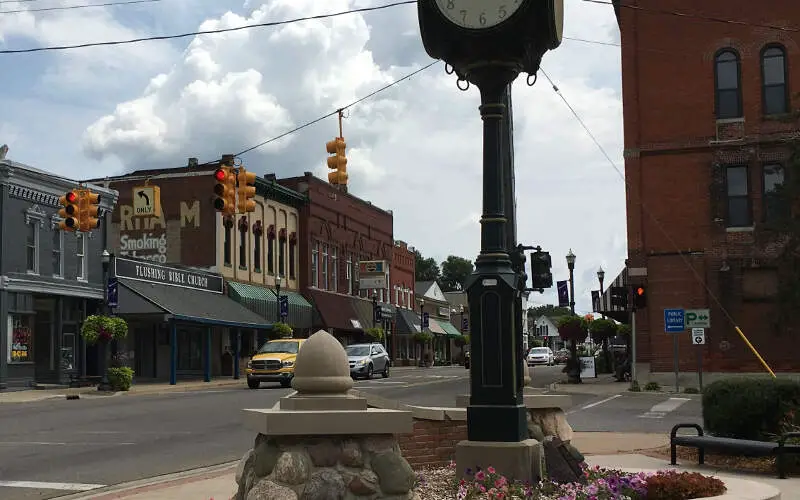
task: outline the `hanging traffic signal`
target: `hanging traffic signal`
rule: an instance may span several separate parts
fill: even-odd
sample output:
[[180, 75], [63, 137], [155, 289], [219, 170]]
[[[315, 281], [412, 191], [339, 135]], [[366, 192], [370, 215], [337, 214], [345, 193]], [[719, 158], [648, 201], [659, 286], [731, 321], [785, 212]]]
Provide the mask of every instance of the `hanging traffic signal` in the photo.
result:
[[79, 229], [82, 232], [90, 232], [99, 226], [99, 204], [100, 198], [99, 194], [94, 193], [87, 189], [79, 191], [80, 220]]
[[215, 210], [223, 213], [223, 215], [235, 215], [236, 191], [236, 177], [230, 166], [222, 166], [214, 171], [215, 184], [214, 189], [215, 196], [214, 205]]
[[249, 212], [254, 212], [256, 206], [255, 202], [252, 198], [255, 196], [256, 192], [255, 184], [256, 180], [256, 174], [251, 172], [247, 172], [244, 167], [240, 167], [237, 175], [238, 185], [238, 212], [242, 214]]
[[643, 309], [647, 307], [647, 295], [646, 290], [644, 286], [633, 286], [633, 300], [635, 309]]
[[333, 156], [328, 157], [327, 162], [327, 167], [335, 171], [328, 174], [329, 184], [346, 186], [348, 181], [347, 166], [347, 159], [345, 154], [346, 144], [343, 137], [338, 137], [333, 140], [326, 143], [326, 151]]
[[79, 225], [79, 208], [78, 203], [79, 199], [78, 194], [74, 191], [69, 191], [59, 198], [59, 204], [63, 207], [59, 210], [58, 215], [63, 220], [59, 222], [59, 228], [64, 231], [73, 232], [77, 230]]
[[628, 292], [627, 288], [618, 286], [613, 286], [610, 288], [611, 302], [612, 307], [615, 307], [627, 310], [628, 306]]
[[536, 289], [542, 289], [551, 288], [553, 285], [553, 279], [551, 271], [552, 264], [550, 254], [541, 250], [531, 253], [531, 288]]

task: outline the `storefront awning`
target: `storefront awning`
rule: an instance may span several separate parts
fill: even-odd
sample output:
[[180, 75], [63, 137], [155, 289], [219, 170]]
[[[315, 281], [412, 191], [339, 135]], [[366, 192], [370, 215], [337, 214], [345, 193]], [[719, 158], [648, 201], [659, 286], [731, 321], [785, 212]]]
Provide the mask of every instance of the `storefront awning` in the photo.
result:
[[123, 278], [118, 279], [119, 286], [118, 305], [115, 312], [120, 315], [167, 314], [176, 320], [232, 327], [262, 329], [269, 328], [271, 323], [223, 294], [188, 288]]
[[353, 307], [351, 297], [344, 295], [318, 290], [309, 290], [308, 297], [318, 313], [319, 318], [314, 318], [313, 327], [330, 328], [348, 331], [357, 331], [363, 328]]
[[[278, 308], [275, 290], [265, 287], [228, 281], [228, 293], [231, 298], [271, 323], [277, 319]], [[301, 295], [292, 291], [281, 289], [280, 294], [287, 297], [289, 306], [288, 315], [285, 321], [294, 328], [306, 329], [312, 327], [312, 314], [313, 306]]]
[[462, 336], [456, 327], [446, 320], [438, 320], [431, 319], [430, 322], [432, 323], [435, 321], [440, 327], [444, 331], [444, 335], [451, 337], [457, 338]]
[[397, 309], [395, 331], [395, 333], [402, 335], [411, 335], [420, 332], [420, 319], [418, 314], [411, 310], [407, 309]]
[[441, 325], [436, 319], [429, 317], [428, 325], [427, 330], [431, 333], [437, 335], [445, 335], [446, 332]]
[[373, 304], [371, 300], [364, 299], [357, 297], [351, 297], [353, 308], [361, 325], [364, 330], [372, 327], [374, 318], [373, 311]]

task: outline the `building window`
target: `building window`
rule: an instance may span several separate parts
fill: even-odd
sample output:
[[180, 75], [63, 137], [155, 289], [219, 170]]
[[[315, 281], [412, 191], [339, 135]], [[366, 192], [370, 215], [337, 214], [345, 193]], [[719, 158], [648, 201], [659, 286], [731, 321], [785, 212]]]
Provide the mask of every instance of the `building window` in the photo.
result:
[[738, 54], [732, 49], [725, 49], [717, 53], [715, 60], [715, 99], [716, 115], [717, 119], [723, 119], [738, 118], [743, 116], [742, 109], [742, 102], [740, 86], [740, 59]]
[[783, 185], [784, 181], [784, 170], [782, 166], [778, 164], [769, 164], [763, 166], [763, 188], [764, 210], [764, 222], [772, 222], [782, 219], [788, 209], [782, 199], [780, 189]]
[[270, 274], [274, 274], [274, 255], [275, 237], [274, 228], [270, 227], [267, 236], [267, 272]]
[[247, 269], [247, 240], [248, 222], [246, 217], [241, 217], [239, 223], [239, 231], [240, 235], [239, 248], [239, 269]]
[[788, 103], [786, 54], [784, 48], [779, 46], [769, 46], [764, 49], [761, 54], [762, 88], [763, 114], [768, 115], [784, 114], [789, 111]]
[[329, 289], [328, 272], [328, 245], [323, 243], [322, 247], [321, 264], [322, 283], [322, 287], [325, 291]]
[[261, 221], [257, 221], [253, 226], [254, 243], [253, 250], [253, 258], [254, 266], [253, 264], [254, 271], [260, 273], [262, 269], [261, 263], [263, 231], [263, 226]]
[[[56, 228], [52, 233], [53, 237], [52, 246], [52, 261], [53, 277], [64, 277], [64, 255], [63, 251], [64, 233]], [[59, 224], [56, 221], [55, 224]]]
[[78, 233], [76, 237], [77, 238], [76, 259], [76, 266], [77, 270], [75, 279], [85, 281], [87, 280], [87, 262], [86, 255], [88, 238], [82, 233]]
[[26, 253], [26, 268], [28, 273], [39, 274], [39, 221], [34, 220], [30, 220], [27, 224]]
[[278, 246], [278, 272], [279, 276], [285, 276], [286, 245], [286, 238], [280, 238]]
[[338, 259], [337, 250], [335, 247], [331, 247], [330, 250], [331, 279], [331, 290], [338, 293]]
[[224, 218], [223, 221], [224, 232], [223, 251], [223, 264], [226, 266], [232, 266], [232, 235], [233, 221], [229, 218]]
[[33, 333], [32, 329], [34, 316], [30, 315], [8, 314], [8, 343], [9, 347], [7, 359], [7, 363], [29, 363], [33, 362]]
[[748, 168], [745, 166], [731, 166], [726, 168], [727, 206], [727, 223], [728, 227], [746, 227], [751, 225], [751, 220], [749, 196], [748, 181]]
[[394, 288], [394, 301], [395, 305], [399, 307], [400, 305], [400, 297], [399, 288], [400, 287], [396, 286]]
[[346, 271], [347, 291], [348, 295], [353, 295], [353, 282], [352, 253], [347, 253], [346, 267]]
[[290, 241], [289, 246], [289, 279], [296, 279], [295, 263], [296, 253], [296, 241]]
[[319, 287], [318, 267], [319, 253], [319, 243], [315, 241], [312, 245], [311, 266], [311, 282], [313, 287]]

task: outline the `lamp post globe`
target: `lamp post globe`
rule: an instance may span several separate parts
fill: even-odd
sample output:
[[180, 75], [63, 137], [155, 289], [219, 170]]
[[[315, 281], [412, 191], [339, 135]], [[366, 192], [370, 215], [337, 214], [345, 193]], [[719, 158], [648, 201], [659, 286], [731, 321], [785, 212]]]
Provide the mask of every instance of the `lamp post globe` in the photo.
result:
[[602, 284], [604, 280], [605, 274], [605, 272], [602, 267], [600, 267], [597, 272], [597, 277], [602, 286]]

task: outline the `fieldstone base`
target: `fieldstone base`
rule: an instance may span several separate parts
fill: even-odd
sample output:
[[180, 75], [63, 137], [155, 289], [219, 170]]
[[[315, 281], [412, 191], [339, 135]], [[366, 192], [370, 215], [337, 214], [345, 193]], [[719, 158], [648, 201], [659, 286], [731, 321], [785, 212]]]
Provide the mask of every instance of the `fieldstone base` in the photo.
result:
[[236, 472], [236, 481], [239, 487], [234, 500], [355, 500], [359, 498], [402, 500], [421, 500], [413, 491], [417, 476], [402, 456], [396, 438], [392, 435], [346, 436], [324, 437], [272, 436], [258, 434], [253, 448], [242, 457]]

